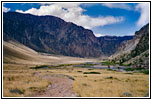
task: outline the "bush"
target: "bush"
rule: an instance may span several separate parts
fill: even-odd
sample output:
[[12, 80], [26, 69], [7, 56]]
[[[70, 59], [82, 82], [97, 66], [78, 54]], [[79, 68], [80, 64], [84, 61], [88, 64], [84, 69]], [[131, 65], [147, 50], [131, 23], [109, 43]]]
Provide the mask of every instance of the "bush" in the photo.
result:
[[85, 72], [82, 74], [102, 74], [99, 72]]
[[46, 68], [50, 67], [47, 65], [39, 65], [41, 66], [31, 67], [29, 68], [31, 69], [37, 69]]
[[101, 62], [102, 65], [107, 65], [105, 66], [111, 65], [115, 65], [115, 63], [114, 62], [106, 61], [105, 62]]
[[17, 94], [15, 93], [19, 94], [23, 94], [25, 93], [18, 89], [11, 89], [10, 92], [13, 93]]
[[93, 69], [87, 69], [90, 70], [95, 70]]
[[149, 70], [143, 70], [145, 71], [140, 71], [145, 74], [149, 74]]
[[83, 71], [76, 71], [81, 73]]
[[139, 70], [143, 70], [145, 68], [138, 67], [136, 68], [127, 68], [123, 70], [130, 71]]
[[125, 92], [120, 96], [123, 97], [133, 97], [133, 95], [129, 92]]
[[149, 97], [149, 92], [146, 92], [144, 95], [144, 97]]

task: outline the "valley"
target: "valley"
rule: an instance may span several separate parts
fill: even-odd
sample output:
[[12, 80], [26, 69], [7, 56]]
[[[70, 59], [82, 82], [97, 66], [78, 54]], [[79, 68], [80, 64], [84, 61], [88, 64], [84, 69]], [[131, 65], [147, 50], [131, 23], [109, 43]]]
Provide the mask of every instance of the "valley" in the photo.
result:
[[96, 37], [90, 29], [86, 29], [71, 22], [67, 22], [60, 18], [53, 16], [39, 16], [28, 14], [24, 14], [16, 12], [11, 12], [5, 13], [4, 11], [3, 16], [3, 61], [3, 65], [2, 69], [3, 73], [3, 97], [7, 98], [12, 97], [78, 97], [131, 97], [149, 97], [149, 70], [151, 66], [149, 66], [149, 53], [152, 51], [149, 51], [149, 24], [147, 24], [137, 31], [136, 30], [135, 35], [131, 36], [106, 36]]
[[128, 71], [122, 70], [127, 67], [123, 66], [119, 70], [117, 65], [112, 67], [108, 68], [108, 65], [102, 64], [100, 59], [92, 59], [73, 57], [60, 56], [47, 54], [41, 54], [29, 48], [18, 43], [12, 42], [4, 42], [4, 48], [3, 46], [4, 51], [3, 76], [3, 96], [6, 97], [147, 97], [149, 92], [149, 75], [142, 73], [138, 71]]

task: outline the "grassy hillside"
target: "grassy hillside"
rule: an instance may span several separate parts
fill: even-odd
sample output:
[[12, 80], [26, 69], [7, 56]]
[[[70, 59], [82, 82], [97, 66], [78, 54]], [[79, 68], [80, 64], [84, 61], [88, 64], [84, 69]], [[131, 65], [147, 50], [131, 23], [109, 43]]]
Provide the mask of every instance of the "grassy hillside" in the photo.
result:
[[76, 57], [72, 57], [57, 55], [52, 55], [43, 53], [39, 53], [19, 43], [15, 42], [7, 42], [3, 41], [3, 63], [13, 63], [20, 64], [41, 65], [45, 64], [48, 65], [52, 65], [68, 63], [79, 63], [86, 62], [95, 61], [95, 59], [89, 59]]
[[3, 62], [6, 63], [14, 62], [18, 60], [26, 60], [31, 61], [29, 60], [35, 59], [30, 55], [33, 55], [37, 53], [24, 46], [16, 43], [11, 42], [13, 43], [9, 43], [4, 41], [3, 44], [4, 44], [3, 47]]

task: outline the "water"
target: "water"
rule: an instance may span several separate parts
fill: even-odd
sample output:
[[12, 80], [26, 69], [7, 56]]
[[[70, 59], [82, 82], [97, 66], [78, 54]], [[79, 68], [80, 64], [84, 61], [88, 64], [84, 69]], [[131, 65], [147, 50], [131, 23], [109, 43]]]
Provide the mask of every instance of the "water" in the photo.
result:
[[88, 62], [88, 63], [85, 64], [97, 64], [95, 65], [90, 65], [92, 66], [82, 64], [78, 65], [75, 65], [75, 67], [87, 68], [94, 69], [109, 69], [113, 70], [126, 71], [124, 69], [128, 67], [123, 66], [119, 66], [119, 68], [118, 70], [118, 66], [110, 66], [110, 68], [107, 67], [109, 66], [105, 66], [101, 65], [101, 63]]

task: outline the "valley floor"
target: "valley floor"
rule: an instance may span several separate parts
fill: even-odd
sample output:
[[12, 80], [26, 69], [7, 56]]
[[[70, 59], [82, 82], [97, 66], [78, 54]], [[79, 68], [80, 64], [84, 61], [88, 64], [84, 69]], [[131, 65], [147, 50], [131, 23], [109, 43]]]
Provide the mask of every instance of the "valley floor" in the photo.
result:
[[[32, 65], [12, 64], [4, 64], [3, 67], [3, 96], [6, 97], [60, 97], [74, 97], [72, 96], [79, 97], [145, 97], [149, 95], [149, 75], [146, 75], [142, 73], [123, 72], [104, 69], [96, 69], [84, 68], [76, 67], [77, 64], [68, 64], [56, 66], [54, 66], [47, 68], [34, 69], [30, 67]], [[35, 67], [35, 65], [34, 65], [31, 67]]]

